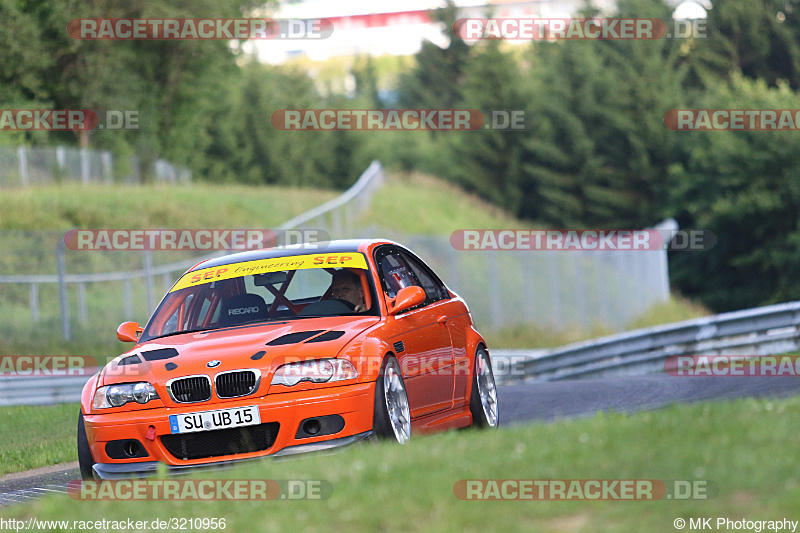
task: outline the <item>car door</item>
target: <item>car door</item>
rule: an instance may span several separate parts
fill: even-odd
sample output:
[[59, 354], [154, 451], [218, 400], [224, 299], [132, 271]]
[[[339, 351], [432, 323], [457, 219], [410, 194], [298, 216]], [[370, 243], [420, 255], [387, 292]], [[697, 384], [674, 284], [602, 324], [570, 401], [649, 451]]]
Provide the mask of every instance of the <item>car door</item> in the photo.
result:
[[412, 253], [405, 251], [404, 257], [425, 291], [429, 301], [437, 304], [432, 308], [437, 310], [437, 322], [446, 326], [449, 333], [453, 356], [452, 365], [441, 369], [442, 372], [452, 376], [454, 388], [453, 400], [455, 407], [464, 404], [471, 386], [469, 358], [467, 352], [467, 330], [471, 322], [468, 311], [461, 300], [453, 300], [446, 286], [426, 264]]
[[[453, 355], [449, 331], [445, 323], [436, 320], [446, 315], [446, 302], [431, 294], [422, 304], [392, 317], [393, 334], [388, 340], [393, 346], [402, 370], [409, 398], [412, 419], [450, 408], [453, 400]], [[375, 258], [383, 291], [388, 298], [394, 298], [400, 289], [414, 285], [425, 288], [408, 263], [407, 256], [398, 247], [386, 246], [376, 249]]]

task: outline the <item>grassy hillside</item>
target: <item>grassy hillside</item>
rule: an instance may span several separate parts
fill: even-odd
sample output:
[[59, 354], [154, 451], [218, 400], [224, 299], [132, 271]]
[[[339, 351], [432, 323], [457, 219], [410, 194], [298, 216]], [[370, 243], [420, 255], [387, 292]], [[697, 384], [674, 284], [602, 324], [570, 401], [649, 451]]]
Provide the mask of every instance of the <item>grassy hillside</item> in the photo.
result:
[[374, 195], [370, 206], [356, 222], [363, 227], [370, 227], [408, 234], [439, 235], [448, 235], [457, 230], [468, 228], [496, 229], [533, 227], [530, 222], [520, 221], [498, 207], [470, 194], [453, 184], [430, 176], [416, 173], [389, 173], [385, 183]]
[[23, 189], [4, 189], [0, 195], [0, 230], [62, 230], [76, 228], [270, 228], [334, 197], [338, 193], [308, 189], [277, 187], [253, 187], [233, 185], [217, 186], [207, 184], [181, 185], [110, 186], [71, 184]]

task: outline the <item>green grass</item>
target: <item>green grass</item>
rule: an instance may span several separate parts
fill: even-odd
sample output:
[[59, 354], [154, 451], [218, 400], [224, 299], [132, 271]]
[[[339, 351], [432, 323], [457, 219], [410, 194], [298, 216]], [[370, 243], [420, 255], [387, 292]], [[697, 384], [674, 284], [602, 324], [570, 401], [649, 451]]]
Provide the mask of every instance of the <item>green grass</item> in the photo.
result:
[[429, 176], [417, 173], [397, 173], [388, 173], [385, 184], [375, 192], [369, 207], [357, 222], [364, 226], [375, 226], [380, 229], [414, 235], [448, 235], [454, 231], [467, 228], [496, 229], [533, 227], [530, 222], [520, 221], [501, 209], [473, 195], [467, 193], [455, 185]]
[[17, 406], [0, 408], [0, 427], [4, 428], [0, 433], [0, 475], [76, 460], [76, 431], [79, 407], [76, 403], [48, 406]]
[[252, 187], [237, 185], [216, 186], [207, 184], [179, 185], [109, 186], [97, 185], [64, 184], [57, 186], [46, 186], [23, 189], [4, 189], [0, 199], [0, 230], [48, 230], [78, 228], [255, 228], [268, 229], [336, 196], [336, 192], [284, 187]]
[[[325, 480], [334, 488], [330, 498], [323, 500], [254, 502], [215, 501], [77, 502], [65, 496], [51, 496], [0, 511], [2, 517], [79, 520], [214, 517], [227, 519], [227, 531], [451, 531], [455, 532], [512, 531], [673, 531], [674, 518], [727, 517], [734, 519], [798, 519], [800, 487], [795, 450], [800, 440], [795, 427], [800, 423], [800, 397], [775, 400], [750, 399], [675, 406], [636, 414], [601, 414], [593, 418], [513, 427], [495, 432], [456, 432], [416, 439], [405, 445], [360, 446], [332, 456], [319, 455], [278, 462], [266, 461], [214, 475], [228, 479]], [[454, 496], [453, 485], [462, 479], [615, 479], [710, 480], [720, 489], [717, 497], [708, 500], [668, 501], [461, 501]]]

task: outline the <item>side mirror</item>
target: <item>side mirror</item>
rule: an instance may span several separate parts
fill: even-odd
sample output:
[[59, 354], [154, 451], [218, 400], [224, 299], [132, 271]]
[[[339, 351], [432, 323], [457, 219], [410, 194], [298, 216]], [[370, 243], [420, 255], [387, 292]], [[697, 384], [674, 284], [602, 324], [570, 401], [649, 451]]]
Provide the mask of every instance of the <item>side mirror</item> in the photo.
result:
[[139, 337], [143, 331], [142, 326], [137, 323], [132, 321], [121, 323], [116, 332], [118, 340], [125, 342], [137, 342]]
[[427, 297], [425, 292], [420, 286], [412, 286], [403, 288], [399, 291], [394, 299], [387, 301], [389, 315], [395, 315], [402, 311], [411, 308], [424, 302]]

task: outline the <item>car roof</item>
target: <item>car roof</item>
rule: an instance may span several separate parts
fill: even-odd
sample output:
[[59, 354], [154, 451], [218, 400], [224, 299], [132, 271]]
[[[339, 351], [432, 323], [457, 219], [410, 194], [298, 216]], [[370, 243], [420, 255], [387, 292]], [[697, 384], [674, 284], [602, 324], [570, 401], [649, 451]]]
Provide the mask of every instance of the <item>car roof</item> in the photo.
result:
[[339, 253], [365, 251], [371, 244], [389, 244], [398, 245], [398, 243], [383, 239], [350, 239], [346, 240], [336, 240], [324, 242], [302, 244], [246, 251], [207, 260], [195, 265], [189, 272], [196, 270], [242, 262], [265, 259], [277, 258], [297, 255]]

